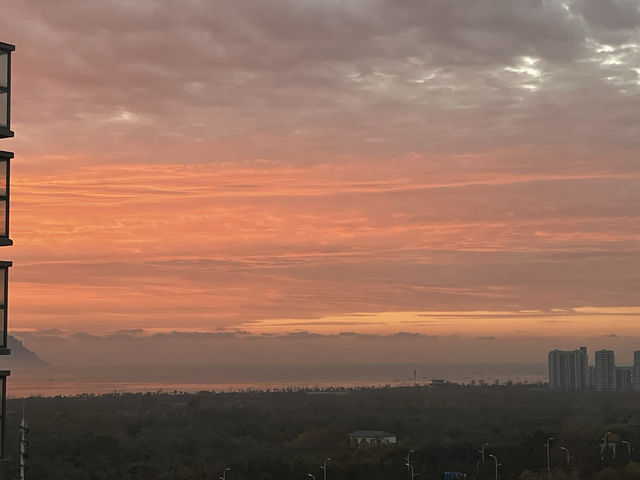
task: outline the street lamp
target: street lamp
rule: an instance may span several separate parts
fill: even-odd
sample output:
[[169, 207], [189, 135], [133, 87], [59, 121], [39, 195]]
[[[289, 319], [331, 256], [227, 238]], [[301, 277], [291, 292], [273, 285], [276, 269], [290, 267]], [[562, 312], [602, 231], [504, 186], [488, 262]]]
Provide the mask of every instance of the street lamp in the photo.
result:
[[231, 469], [232, 468], [228, 467], [224, 469], [221, 476], [220, 475], [219, 480], [226, 480], [226, 472], [230, 471]]
[[0, 42], [0, 138], [14, 137], [14, 134], [11, 130], [11, 117], [10, 113], [11, 97], [11, 53], [15, 50], [15, 46]]
[[323, 466], [319, 467], [323, 470], [323, 480], [326, 480], [327, 478], [327, 462], [333, 460], [329, 457], [328, 457], [324, 459]]
[[566, 455], [566, 462], [568, 466], [570, 463], [570, 456], [568, 448], [561, 446], [560, 449], [564, 451], [565, 451]]
[[556, 438], [552, 437], [549, 437], [546, 442], [545, 444], [546, 448], [547, 464], [547, 471], [550, 471], [550, 441], [554, 440]]
[[405, 466], [409, 467], [408, 468], [409, 476], [410, 474], [409, 480], [413, 480], [414, 477], [413, 468], [410, 461], [410, 457], [411, 453], [415, 453], [415, 452], [414, 448], [408, 451], [405, 461], [406, 460]]
[[490, 443], [484, 443], [481, 448], [482, 449], [477, 452], [481, 453], [482, 459], [483, 464], [485, 461], [485, 448], [486, 446], [490, 446]]
[[406, 458], [406, 463], [409, 464], [410, 462], [410, 457], [411, 453], [415, 453], [415, 451], [416, 450], [412, 449], [408, 451]]
[[498, 480], [498, 457], [497, 457], [494, 455], [489, 454], [490, 457], [493, 458], [493, 461], [496, 462], [496, 467], [495, 480]]
[[497, 457], [495, 455], [491, 454], [488, 455], [488, 456], [494, 459], [495, 465], [495, 480], [498, 480], [498, 466], [499, 466]]
[[418, 473], [414, 473], [414, 471], [413, 466], [409, 463], [404, 464], [408, 467], [410, 478], [410, 480], [413, 480], [417, 474]]
[[604, 460], [605, 456], [608, 449], [608, 436], [612, 433], [608, 431], [609, 432], [606, 432], [603, 438], [604, 444], [601, 456], [601, 460], [605, 461]]

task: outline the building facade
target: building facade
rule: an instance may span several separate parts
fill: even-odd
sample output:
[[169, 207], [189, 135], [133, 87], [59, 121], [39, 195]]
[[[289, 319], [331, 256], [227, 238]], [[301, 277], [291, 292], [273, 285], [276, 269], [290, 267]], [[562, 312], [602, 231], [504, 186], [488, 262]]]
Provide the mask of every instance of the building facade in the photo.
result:
[[616, 391], [631, 391], [632, 387], [632, 367], [626, 366], [616, 366]]
[[557, 391], [575, 391], [586, 390], [588, 383], [588, 358], [586, 346], [572, 351], [552, 350], [548, 355], [550, 389]]
[[349, 444], [354, 446], [367, 445], [388, 445], [396, 443], [396, 435], [394, 434], [383, 431], [371, 431], [361, 430], [350, 433], [348, 437]]
[[587, 382], [587, 387], [590, 391], [595, 389], [595, 366], [591, 365], [589, 367], [588, 365]]
[[616, 391], [616, 376], [615, 355], [613, 350], [600, 350], [595, 352], [595, 389], [598, 391]]
[[[14, 136], [11, 126], [11, 56], [16, 47], [12, 45], [0, 42], [0, 139], [9, 138]], [[9, 246], [13, 244], [10, 238], [9, 226], [10, 182], [10, 168], [13, 152], [0, 151], [0, 246]], [[0, 355], [7, 355], [11, 353], [8, 347], [8, 291], [9, 269], [13, 263], [9, 261], [0, 261], [0, 326], [2, 330], [0, 334]], [[0, 413], [1, 417], [0, 434], [0, 457], [4, 457], [6, 432], [6, 394], [7, 378], [10, 374], [9, 370], [0, 369], [0, 391], [1, 398]]]
[[634, 361], [632, 369], [632, 391], [640, 391], [640, 350], [634, 351]]

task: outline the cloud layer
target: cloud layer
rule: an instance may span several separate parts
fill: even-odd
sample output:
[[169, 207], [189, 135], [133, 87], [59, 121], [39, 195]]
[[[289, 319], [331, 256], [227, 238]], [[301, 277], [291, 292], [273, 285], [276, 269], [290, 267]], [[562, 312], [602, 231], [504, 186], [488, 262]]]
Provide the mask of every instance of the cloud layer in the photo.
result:
[[581, 332], [574, 332], [560, 339], [553, 335], [535, 334], [473, 336], [469, 335], [432, 335], [403, 331], [386, 334], [372, 334], [344, 331], [334, 334], [324, 334], [306, 330], [294, 330], [283, 333], [251, 333], [244, 331], [148, 331], [137, 329], [133, 331], [119, 331], [99, 335], [83, 332], [36, 330], [14, 332], [29, 347], [54, 366], [74, 366], [94, 367], [112, 365], [164, 366], [173, 365], [257, 365], [366, 363], [389, 364], [468, 364], [474, 362], [501, 362], [505, 364], [534, 362], [543, 366], [548, 351], [555, 348], [573, 349], [574, 345], [586, 345], [590, 351], [605, 348], [615, 349], [618, 365], [631, 364], [634, 352], [640, 340], [635, 331], [630, 334], [587, 335]]
[[[404, 329], [391, 325], [385, 312], [492, 311], [484, 330], [469, 333], [495, 349], [503, 316], [510, 318], [513, 332], [539, 328], [520, 312], [538, 310], [553, 320], [552, 332], [567, 337], [554, 315], [586, 307], [634, 307], [640, 285], [640, 168], [636, 157], [640, 141], [640, 15], [638, 2], [622, 0], [412, 1], [366, 0], [336, 1], [57, 1], [8, 1], [3, 40], [17, 45], [14, 61], [14, 138], [1, 148], [16, 151], [13, 176], [13, 227], [11, 322], [21, 328], [61, 328], [101, 335], [121, 328], [252, 329], [280, 322], [282, 335], [290, 324], [366, 313], [354, 334], [387, 336]], [[454, 322], [439, 335], [453, 335], [471, 327]], [[596, 320], [583, 317], [587, 329], [596, 334]], [[337, 335], [342, 331], [335, 325], [321, 335]], [[418, 334], [434, 335], [424, 325]]]

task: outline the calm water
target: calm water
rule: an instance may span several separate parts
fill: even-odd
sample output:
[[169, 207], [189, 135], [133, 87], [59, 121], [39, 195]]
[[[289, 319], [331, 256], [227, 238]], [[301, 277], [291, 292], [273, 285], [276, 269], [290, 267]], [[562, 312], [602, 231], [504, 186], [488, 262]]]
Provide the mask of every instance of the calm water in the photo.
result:
[[530, 383], [547, 380], [547, 368], [545, 364], [535, 363], [492, 364], [313, 364], [291, 365], [196, 365], [91, 367], [45, 367], [13, 368], [8, 381], [8, 396], [14, 398], [34, 395], [47, 396], [93, 393], [97, 394], [117, 392], [178, 391], [192, 392], [203, 391], [218, 391], [296, 387], [412, 385], [414, 369], [419, 384], [429, 383], [433, 379], [443, 379], [459, 383], [469, 383], [482, 380], [488, 383], [508, 381]]

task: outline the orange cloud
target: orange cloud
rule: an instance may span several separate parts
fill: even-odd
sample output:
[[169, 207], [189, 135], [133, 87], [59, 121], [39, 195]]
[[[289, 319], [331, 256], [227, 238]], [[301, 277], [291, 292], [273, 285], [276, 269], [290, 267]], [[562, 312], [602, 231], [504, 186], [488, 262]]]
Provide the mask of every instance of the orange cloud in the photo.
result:
[[[636, 181], [631, 174], [511, 174], [494, 177], [451, 172], [449, 177], [430, 184], [428, 175], [411, 175], [414, 159], [410, 158], [392, 165], [351, 163], [339, 168], [326, 164], [295, 168], [267, 163], [178, 165], [174, 164], [75, 166], [64, 172], [39, 171], [32, 166], [14, 177], [12, 229], [16, 246], [12, 248], [16, 266], [12, 273], [12, 316], [17, 326], [71, 325], [96, 330], [131, 327], [173, 327], [206, 328], [215, 325], [258, 325], [264, 321], [284, 322], [283, 318], [338, 318], [359, 311], [380, 316], [367, 332], [385, 331], [397, 327], [391, 320], [386, 330], [379, 321], [387, 312], [485, 309], [511, 312], [505, 324], [517, 322], [525, 331], [533, 328], [532, 320], [516, 313], [524, 309], [574, 308], [589, 305], [632, 305], [638, 237], [633, 209], [619, 206], [616, 192], [601, 187], [612, 183], [622, 188]], [[611, 209], [590, 207], [566, 196], [567, 190], [597, 195], [598, 202], [621, 208], [619, 215], [605, 217]], [[468, 330], [483, 336], [486, 330], [457, 320], [458, 326], [447, 325], [440, 333]], [[498, 317], [480, 317], [478, 321], [491, 327], [502, 325]], [[528, 194], [532, 188], [545, 193], [539, 199]], [[562, 326], [553, 326], [559, 335], [569, 332]]]

